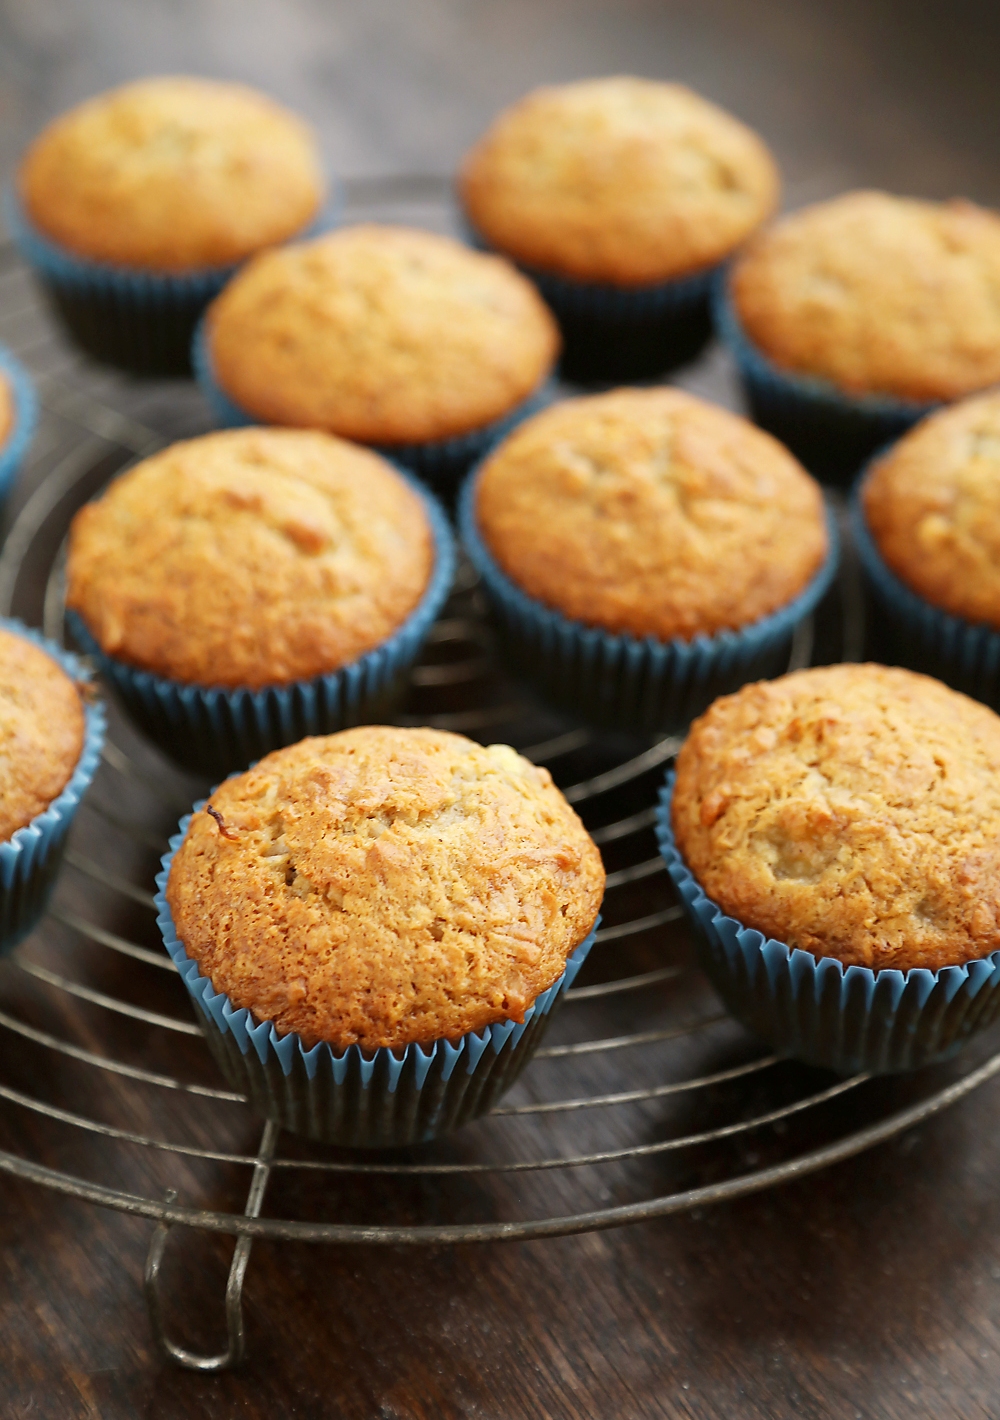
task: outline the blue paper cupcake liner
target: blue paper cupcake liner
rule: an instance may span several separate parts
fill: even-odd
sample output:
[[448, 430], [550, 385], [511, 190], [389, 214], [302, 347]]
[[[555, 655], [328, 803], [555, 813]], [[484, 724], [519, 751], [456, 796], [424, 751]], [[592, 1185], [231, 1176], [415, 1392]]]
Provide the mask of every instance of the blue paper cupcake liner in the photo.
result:
[[409, 672], [450, 591], [455, 569], [454, 543], [446, 515], [430, 494], [412, 480], [408, 480], [424, 501], [434, 537], [435, 559], [430, 581], [416, 609], [388, 640], [341, 669], [312, 679], [266, 687], [258, 691], [180, 683], [130, 665], [104, 652], [78, 613], [67, 610], [66, 622], [74, 640], [115, 688], [135, 722], [165, 752], [182, 765], [214, 777], [243, 768], [269, 752], [311, 735], [330, 733], [355, 725], [383, 721], [406, 691]]
[[553, 1011], [574, 980], [594, 943], [599, 923], [567, 959], [564, 973], [531, 1004], [522, 1023], [505, 1020], [459, 1038], [366, 1052], [356, 1045], [338, 1053], [326, 1042], [308, 1048], [297, 1033], [280, 1036], [270, 1021], [257, 1022], [249, 1010], [236, 1008], [225, 993], [217, 993], [178, 939], [165, 893], [171, 864], [193, 814], [182, 819], [156, 878], [158, 922], [167, 949], [191, 997], [197, 1018], [225, 1079], [261, 1113], [290, 1130], [327, 1143], [360, 1147], [397, 1147], [426, 1141], [451, 1131], [488, 1112], [524, 1069], [545, 1034]]
[[[667, 281], [634, 287], [575, 279], [519, 263], [519, 268], [536, 286], [556, 317], [564, 340], [559, 372], [568, 380], [586, 384], [618, 383], [652, 378], [695, 359], [712, 334], [710, 297], [717, 266]], [[467, 220], [466, 228], [470, 241], [482, 250], [496, 251]]]
[[516, 668], [556, 706], [598, 725], [635, 732], [675, 732], [682, 729], [714, 699], [753, 680], [769, 678], [786, 670], [794, 628], [813, 611], [830, 586], [837, 567], [839, 541], [834, 519], [827, 513], [829, 551], [823, 566], [804, 590], [783, 608], [739, 630], [667, 642], [612, 633], [574, 621], [526, 594], [499, 568], [478, 532], [474, 514], [478, 469], [470, 475], [459, 497], [459, 527], [461, 539], [480, 577], [498, 623], [502, 641]]
[[[94, 358], [139, 375], [190, 375], [190, 349], [193, 330], [203, 310], [238, 269], [239, 263], [182, 273], [172, 273], [132, 269], [80, 257], [41, 234], [28, 219], [12, 183], [3, 190], [2, 205], [4, 220], [21, 256], [32, 268], [56, 312], [77, 344]], [[336, 189], [319, 216], [299, 236], [309, 236], [333, 225], [341, 201]]]
[[0, 376], [9, 386], [13, 400], [14, 423], [6, 439], [0, 447], [0, 505], [8, 495], [33, 439], [38, 419], [38, 399], [33, 382], [27, 371], [6, 348], [0, 346]]
[[[0, 844], [0, 952], [8, 953], [33, 929], [44, 912], [62, 862], [66, 837], [74, 816], [98, 766], [104, 739], [106, 720], [103, 704], [84, 701], [84, 737], [80, 758], [64, 789], [41, 814]], [[0, 628], [20, 636], [42, 649], [78, 684], [86, 684], [90, 674], [78, 659], [17, 620], [0, 619]]]
[[[503, 417], [477, 430], [447, 439], [408, 444], [386, 445], [373, 444], [368, 447], [410, 470], [444, 496], [452, 496], [458, 483], [472, 465], [505, 437], [517, 425], [552, 401], [554, 393], [551, 383], [547, 382]], [[217, 422], [224, 427], [241, 427], [261, 422], [232, 401], [216, 380], [202, 317], [194, 333], [191, 351], [191, 365], [198, 383]]]
[[947, 1059], [995, 1021], [1000, 1010], [1000, 951], [970, 962], [933, 971], [923, 968], [873, 970], [814, 955], [771, 939], [728, 916], [706, 896], [676, 847], [671, 821], [672, 771], [661, 791], [656, 824], [657, 838], [668, 872], [694, 930], [700, 962], [731, 1014], [780, 1054], [847, 1075], [896, 1073]]
[[849, 485], [874, 452], [906, 431], [937, 406], [881, 396], [848, 396], [826, 381], [782, 370], [748, 340], [728, 293], [727, 274], [723, 269], [714, 281], [712, 308], [717, 333], [735, 359], [755, 422], [781, 440], [818, 479], [841, 487]]
[[904, 584], [882, 559], [866, 523], [862, 498], [867, 469], [858, 481], [851, 499], [851, 531], [871, 604], [876, 613], [873, 628], [879, 658], [933, 676], [958, 690], [1000, 711], [1000, 631], [988, 625], [970, 622], [936, 607]]

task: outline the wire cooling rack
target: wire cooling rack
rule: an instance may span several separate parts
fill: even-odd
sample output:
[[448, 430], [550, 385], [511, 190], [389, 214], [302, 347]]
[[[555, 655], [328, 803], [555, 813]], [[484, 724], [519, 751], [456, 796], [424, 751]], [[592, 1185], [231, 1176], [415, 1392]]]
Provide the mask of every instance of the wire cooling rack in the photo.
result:
[[[404, 720], [511, 743], [550, 769], [602, 848], [608, 872], [604, 919], [593, 953], [530, 1068], [493, 1114], [449, 1139], [407, 1151], [359, 1154], [309, 1144], [256, 1119], [241, 1096], [222, 1088], [172, 965], [156, 939], [152, 878], [169, 832], [206, 786], [176, 771], [114, 712], [103, 764], [74, 826], [62, 876], [45, 923], [0, 969], [0, 1171], [155, 1223], [145, 1273], [150, 1320], [159, 1345], [176, 1364], [209, 1372], [237, 1363], [243, 1355], [242, 1285], [254, 1237], [330, 1243], [433, 1244], [555, 1237], [662, 1216], [781, 1184], [858, 1153], [925, 1120], [1000, 1071], [988, 1037], [954, 1063], [899, 1080], [840, 1079], [773, 1058], [726, 1016], [699, 970], [652, 835], [654, 796], [678, 742], [617, 739], [553, 717], [501, 672], [471, 569], [466, 564], [413, 678]], [[11, 248], [0, 248], [0, 336], [39, 380], [44, 414], [29, 463], [11, 505], [0, 565], [0, 614], [17, 614], [62, 640], [63, 546], [71, 514], [127, 463], [210, 423], [201, 399], [187, 382], [140, 384], [87, 365], [63, 343]], [[158, 1286], [169, 1231], [177, 1224], [236, 1237], [225, 1301], [228, 1343], [219, 1355], [196, 1353], [169, 1340]], [[446, 180], [405, 176], [348, 183], [348, 213], [450, 229], [454, 222]], [[859, 586], [848, 561], [841, 581], [792, 649], [792, 665], [861, 655], [865, 643]], [[725, 358], [715, 351], [684, 377], [689, 387], [731, 399]]]

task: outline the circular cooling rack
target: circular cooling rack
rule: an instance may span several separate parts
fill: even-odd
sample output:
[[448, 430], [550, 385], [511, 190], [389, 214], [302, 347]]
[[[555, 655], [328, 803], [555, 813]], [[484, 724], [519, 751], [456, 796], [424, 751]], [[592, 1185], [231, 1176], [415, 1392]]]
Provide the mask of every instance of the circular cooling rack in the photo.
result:
[[[233, 1364], [243, 1355], [242, 1282], [254, 1237], [341, 1243], [432, 1244], [552, 1237], [649, 1219], [771, 1187], [851, 1156], [927, 1119], [1000, 1071], [989, 1035], [952, 1064], [893, 1079], [838, 1078], [771, 1057], [725, 1014], [695, 964], [690, 940], [656, 848], [652, 827], [656, 793], [679, 742], [625, 740], [554, 717], [502, 673], [470, 566], [461, 565], [453, 594], [415, 671], [402, 722], [452, 729], [485, 741], [505, 741], [550, 770], [601, 846], [608, 872], [603, 921], [592, 955], [529, 1069], [492, 1115], [446, 1140], [406, 1151], [361, 1154], [309, 1144], [257, 1119], [240, 1096], [223, 1088], [155, 927], [152, 886], [166, 838], [206, 785], [182, 774], [140, 739], [113, 707], [104, 763], [74, 825], [60, 882], [44, 924], [0, 968], [0, 1170], [69, 1195], [154, 1221], [145, 1289], [156, 1339], [174, 1362], [206, 1371]], [[210, 426], [206, 408], [190, 382], [139, 383], [88, 365], [64, 343], [11, 247], [0, 249], [0, 339], [35, 373], [43, 411], [32, 454], [8, 509], [8, 534], [0, 559], [0, 608], [63, 640], [62, 570], [66, 532], [73, 512], [130, 461]], [[226, 1297], [229, 1347], [215, 1357], [187, 1351], [166, 1338], [157, 1283], [169, 1229], [178, 1224], [237, 1237]], [[348, 215], [455, 230], [447, 180], [404, 176], [347, 183]], [[860, 657], [865, 645], [861, 597], [849, 555], [840, 580], [793, 646], [792, 665]], [[727, 403], [737, 403], [728, 361], [714, 348], [678, 382]]]

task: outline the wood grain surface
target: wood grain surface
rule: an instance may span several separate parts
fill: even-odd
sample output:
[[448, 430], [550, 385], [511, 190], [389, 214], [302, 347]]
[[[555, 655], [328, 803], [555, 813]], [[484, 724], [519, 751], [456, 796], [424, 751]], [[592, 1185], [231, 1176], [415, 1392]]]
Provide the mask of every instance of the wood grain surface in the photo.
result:
[[[169, 1367], [153, 1348], [141, 1292], [151, 1225], [0, 1178], [0, 1416], [109, 1417], [400, 1420], [659, 1417], [833, 1420], [1000, 1417], [1000, 1091], [993, 1083], [927, 1125], [853, 1161], [764, 1195], [656, 1223], [555, 1241], [428, 1250], [256, 1244], [245, 1287], [249, 1358], [241, 1371], [205, 1378]], [[995, 56], [999, 22], [990, 3], [909, 0], [301, 0], [0, 0], [0, 167], [8, 174], [24, 141], [49, 114], [96, 89], [139, 73], [190, 69], [258, 82], [311, 115], [333, 164], [339, 172], [447, 171], [497, 107], [538, 81], [623, 70], [682, 79], [739, 112], [765, 134], [783, 162], [790, 206], [860, 183], [938, 197], [959, 193], [1000, 206]], [[571, 1199], [616, 1200], [624, 1179], [614, 1173], [570, 1182], [558, 1173], [511, 1179], [497, 1192], [418, 1180], [393, 1193], [344, 1181], [275, 1181], [268, 1209], [328, 1218], [466, 1219], [495, 1208], [558, 1211]], [[114, 1076], [94, 1076], [4, 1034], [3, 1080], [142, 1132], [181, 1138], [182, 1105], [168, 1094], [139, 1096]], [[204, 1348], [223, 1342], [221, 1300], [232, 1243], [178, 1230], [169, 1243], [163, 1283], [172, 1333]], [[119, 1186], [161, 1191], [179, 1171], [146, 1151], [137, 1159], [0, 1104], [0, 1148], [83, 1172], [105, 1165]], [[0, 1010], [103, 1050], [110, 1025], [98, 1006], [54, 995], [15, 966], [0, 966]], [[719, 1153], [648, 1162], [638, 1178], [648, 1193], [685, 1186], [779, 1155], [786, 1142], [778, 1129]], [[199, 1040], [164, 1038], [124, 1019], [113, 1027], [115, 1053], [186, 1078], [216, 1079]], [[758, 1086], [744, 1083], [645, 1116], [649, 1138], [759, 1109]], [[128, 965], [72, 944], [73, 957], [110, 990], [181, 1017], [185, 1008], [177, 981], [136, 983]], [[210, 1101], [183, 1111], [184, 1138], [253, 1153], [257, 1128]], [[84, 810], [75, 845], [100, 860], [151, 873], [156, 854]], [[179, 1166], [186, 1192], [215, 1206], [241, 1209], [247, 1171], [193, 1160]], [[135, 393], [149, 423], [177, 431], [201, 427], [206, 411], [179, 385]], [[914, 1097], [919, 1085], [904, 1079], [832, 1106], [823, 1127], [835, 1131]], [[663, 1073], [738, 1061], [747, 1046], [726, 1026], [707, 1044], [670, 1046]], [[712, 350], [683, 382], [732, 403], [735, 391], [724, 358]], [[27, 959], [55, 971], [66, 966], [66, 930], [50, 925], [25, 948]], [[598, 1126], [572, 1117], [548, 1137], [565, 1150], [590, 1147]], [[118, 931], [155, 946], [150, 920], [108, 901]], [[84, 904], [83, 882], [67, 868], [58, 901], [68, 913]], [[784, 1066], [766, 1098], [802, 1090], [804, 1073]], [[615, 1088], [626, 1088], [639, 1067], [622, 1057], [610, 1073]], [[635, 970], [676, 949], [667, 932], [648, 961], [636, 947]], [[132, 810], [105, 780], [103, 806]], [[622, 1024], [642, 1024], [639, 1003], [623, 1003]], [[650, 886], [649, 911], [670, 899], [663, 886]], [[711, 998], [694, 993], [690, 1010], [713, 1010]], [[441, 1157], [468, 1157], [459, 1139]]]

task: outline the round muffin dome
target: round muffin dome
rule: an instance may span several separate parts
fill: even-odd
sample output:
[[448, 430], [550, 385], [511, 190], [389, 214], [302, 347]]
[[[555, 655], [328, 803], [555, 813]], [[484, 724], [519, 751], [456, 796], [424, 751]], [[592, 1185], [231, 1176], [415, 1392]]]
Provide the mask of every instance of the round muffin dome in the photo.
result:
[[325, 183], [315, 137], [304, 121], [261, 94], [241, 85], [188, 77], [161, 77], [142, 80], [97, 96], [53, 121], [30, 146], [18, 173], [18, 190], [32, 224], [43, 234], [78, 256], [125, 266], [175, 272], [234, 263], [301, 230], [316, 216], [324, 197]]
[[990, 392], [928, 417], [873, 466], [863, 485], [862, 501], [865, 519], [882, 559], [906, 585], [936, 606], [956, 616], [1000, 629], [1000, 393]]
[[522, 1020], [531, 1002], [563, 973], [566, 960], [593, 927], [603, 893], [604, 875], [598, 850], [547, 774], [505, 746], [482, 747], [462, 737], [433, 730], [366, 727], [305, 741], [269, 755], [248, 772], [225, 782], [212, 796], [211, 807], [195, 814], [172, 863], [166, 892], [178, 937], [216, 989], [282, 1034], [295, 1031], [307, 1045], [323, 1040], [339, 1051], [355, 1043], [368, 1050], [453, 1038], [505, 1019]]
[[73, 681], [50, 656], [23, 636], [0, 627], [0, 842], [5, 842], [45, 810], [61, 794], [74, 772], [83, 748], [85, 721], [80, 694]]
[[678, 758], [671, 816], [677, 847], [707, 896], [727, 914], [790, 947], [872, 969], [938, 968], [982, 957], [1000, 948], [1000, 716], [924, 675], [873, 665], [844, 664], [799, 672], [719, 700], [694, 724]]
[[475, 491], [475, 519], [482, 540], [503, 571], [523, 591], [572, 620], [637, 637], [688, 639], [750, 624], [795, 599], [817, 572], [830, 549], [822, 497], [817, 485], [777, 441], [734, 414], [673, 388], [623, 390], [560, 402], [522, 424], [483, 465]]
[[267, 423], [319, 428], [362, 442], [391, 446], [445, 439], [474, 431], [508, 414], [536, 390], [550, 372], [560, 345], [555, 323], [533, 286], [504, 260], [480, 254], [448, 238], [415, 229], [361, 225], [259, 256], [239, 274], [208, 309], [207, 342], [214, 378], [227, 396], [254, 418]]
[[501, 114], [465, 159], [460, 176], [460, 194], [471, 221], [490, 244], [528, 266], [582, 280], [636, 286], [673, 279], [715, 264], [730, 254], [776, 207], [780, 181], [773, 159], [759, 137], [732, 116], [682, 86], [631, 77], [612, 77], [538, 89]]
[[339, 669], [386, 640], [410, 615], [428, 586], [434, 561], [433, 535], [422, 497], [381, 457], [319, 432], [250, 428], [216, 433], [171, 446], [116, 479], [102, 497], [81, 509], [72, 522], [67, 572], [67, 605], [78, 613], [105, 653], [129, 664], [181, 682], [255, 689], [314, 677]]
[[895, 197], [879, 192], [854, 192], [789, 215], [754, 238], [731, 272], [730, 290], [738, 318], [749, 340], [782, 369], [827, 380], [849, 395], [885, 395], [918, 402], [952, 401], [1000, 380], [1000, 215], [960, 200], [939, 204]]

